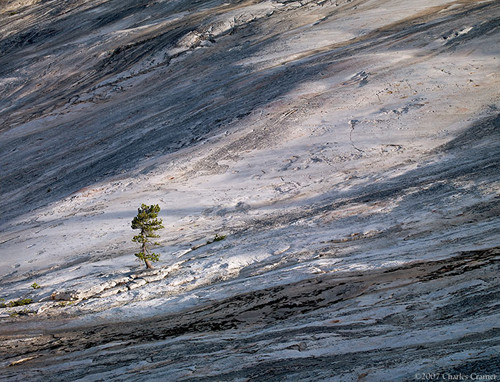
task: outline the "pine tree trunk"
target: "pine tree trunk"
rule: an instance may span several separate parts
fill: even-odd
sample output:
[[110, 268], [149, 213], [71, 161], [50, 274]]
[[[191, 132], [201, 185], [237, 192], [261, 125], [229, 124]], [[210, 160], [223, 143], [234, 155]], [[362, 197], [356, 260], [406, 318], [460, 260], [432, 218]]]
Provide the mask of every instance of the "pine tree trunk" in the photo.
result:
[[[146, 241], [143, 241], [142, 246], [142, 253], [143, 251], [144, 255], [146, 255], [146, 251], [147, 249], [146, 245]], [[143, 236], [144, 240], [146, 240], [145, 235], [145, 234], [144, 230], [141, 230], [141, 235]]]
[[[150, 261], [146, 258], [144, 259], [145, 263], [147, 269], [153, 269], [153, 267]], [[144, 255], [145, 257], [147, 253], [147, 249], [146, 242], [143, 242], [142, 245], [142, 251]], [[143, 231], [141, 231], [141, 235], [142, 233], [145, 237], [145, 232]]]

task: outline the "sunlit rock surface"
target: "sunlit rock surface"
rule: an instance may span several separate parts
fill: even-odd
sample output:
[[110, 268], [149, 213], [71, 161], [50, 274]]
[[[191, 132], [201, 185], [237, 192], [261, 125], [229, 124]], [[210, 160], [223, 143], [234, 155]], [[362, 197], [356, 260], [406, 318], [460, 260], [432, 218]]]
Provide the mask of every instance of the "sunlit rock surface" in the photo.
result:
[[[324, 1], [67, 1], [3, 0], [0, 9], [0, 294], [6, 307], [0, 308], [0, 376], [11, 381], [415, 381], [425, 374], [500, 377], [499, 303], [500, 207], [500, 3], [493, 1], [328, 0]], [[152, 271], [135, 261], [130, 223], [141, 203], [157, 203], [162, 207], [161, 260]], [[31, 303], [16, 307], [14, 302], [29, 298]]]

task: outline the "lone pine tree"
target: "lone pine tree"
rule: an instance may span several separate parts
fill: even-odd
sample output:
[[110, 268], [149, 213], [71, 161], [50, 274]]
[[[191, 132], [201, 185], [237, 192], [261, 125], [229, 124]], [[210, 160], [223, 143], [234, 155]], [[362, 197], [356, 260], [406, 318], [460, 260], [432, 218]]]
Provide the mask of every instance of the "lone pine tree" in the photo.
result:
[[150, 241], [151, 238], [157, 238], [160, 236], [155, 234], [156, 231], [165, 227], [162, 224], [162, 219], [157, 218], [160, 211], [159, 205], [149, 205], [142, 204], [138, 210], [138, 214], [132, 221], [131, 229], [140, 229], [140, 233], [133, 237], [132, 241], [141, 244], [141, 251], [135, 254], [136, 257], [145, 262], [146, 268], [153, 268], [151, 262], [155, 262], [159, 260], [159, 254], [151, 253], [150, 248], [159, 244], [160, 243]]

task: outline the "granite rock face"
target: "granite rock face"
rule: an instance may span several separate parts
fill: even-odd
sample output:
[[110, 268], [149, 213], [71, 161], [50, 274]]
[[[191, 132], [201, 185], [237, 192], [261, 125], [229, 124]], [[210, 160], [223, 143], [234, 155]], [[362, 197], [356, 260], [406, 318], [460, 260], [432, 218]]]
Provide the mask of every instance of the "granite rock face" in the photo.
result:
[[[499, 342], [500, 155], [499, 76], [500, 4], [495, 1], [412, 1], [406, 0], [250, 1], [8, 0], [0, 4], [0, 267], [1, 375], [7, 381], [147, 381], [412, 381], [430, 378], [500, 379]], [[135, 261], [130, 222], [141, 203], [159, 203], [165, 228], [160, 234], [160, 261], [152, 271]]]

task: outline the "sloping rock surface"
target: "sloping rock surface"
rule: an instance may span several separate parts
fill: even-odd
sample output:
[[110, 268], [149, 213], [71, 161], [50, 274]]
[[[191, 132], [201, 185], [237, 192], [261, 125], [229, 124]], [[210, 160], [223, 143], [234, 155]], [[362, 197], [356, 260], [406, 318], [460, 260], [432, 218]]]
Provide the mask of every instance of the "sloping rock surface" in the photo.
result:
[[[499, 337], [500, 159], [499, 70], [500, 4], [496, 1], [323, 0], [319, 1], [8, 0], [0, 3], [0, 298], [0, 376], [9, 381], [413, 381], [431, 378], [500, 380]], [[159, 203], [165, 228], [160, 234], [160, 261], [152, 271], [135, 261], [130, 223], [141, 203]]]

